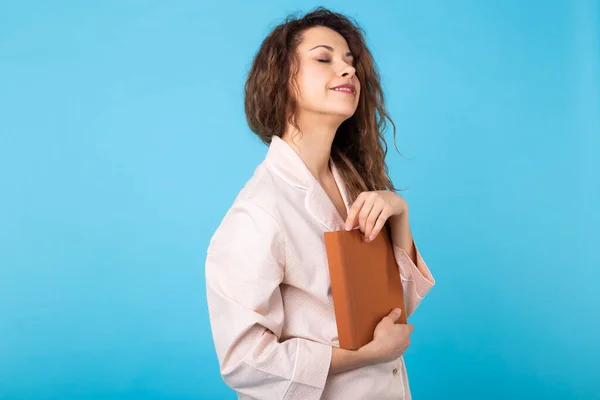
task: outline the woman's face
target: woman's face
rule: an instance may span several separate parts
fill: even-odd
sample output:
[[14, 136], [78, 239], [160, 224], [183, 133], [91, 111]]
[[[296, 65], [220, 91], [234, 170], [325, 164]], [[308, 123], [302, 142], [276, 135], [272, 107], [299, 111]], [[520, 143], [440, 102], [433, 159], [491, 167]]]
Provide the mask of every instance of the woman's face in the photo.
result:
[[[360, 83], [355, 74], [353, 59], [346, 41], [340, 34], [326, 27], [312, 27], [304, 32], [302, 43], [298, 47], [298, 56], [300, 64], [296, 80], [299, 91], [297, 96], [298, 114], [304, 118], [308, 116], [313, 117], [331, 116], [339, 118], [342, 122], [353, 115], [358, 105], [360, 90]], [[344, 90], [337, 90], [333, 87], [351, 84], [354, 87]]]

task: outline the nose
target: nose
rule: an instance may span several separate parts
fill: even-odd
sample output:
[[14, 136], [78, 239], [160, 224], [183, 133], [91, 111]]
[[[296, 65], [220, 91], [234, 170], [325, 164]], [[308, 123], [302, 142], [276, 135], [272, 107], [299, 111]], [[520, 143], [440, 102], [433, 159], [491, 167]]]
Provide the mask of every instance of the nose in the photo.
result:
[[355, 72], [355, 68], [350, 64], [344, 63], [343, 67], [341, 68], [340, 69], [339, 73], [341, 77], [350, 77], [350, 78], [354, 76], [356, 71]]

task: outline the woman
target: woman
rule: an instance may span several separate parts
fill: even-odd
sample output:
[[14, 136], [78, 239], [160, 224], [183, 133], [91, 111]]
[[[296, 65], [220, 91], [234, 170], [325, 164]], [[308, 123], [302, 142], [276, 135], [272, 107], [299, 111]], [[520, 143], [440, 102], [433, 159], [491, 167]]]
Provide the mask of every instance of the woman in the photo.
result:
[[290, 18], [271, 32], [258, 51], [246, 83], [245, 106], [249, 126], [269, 147], [266, 157], [236, 198], [210, 242], [206, 264], [207, 297], [212, 331], [223, 379], [243, 399], [410, 399], [410, 392], [402, 355], [409, 344], [412, 325], [396, 324], [400, 312], [394, 310], [377, 325], [372, 342], [355, 352], [339, 348], [324, 240], [324, 231], [360, 228], [367, 241], [389, 227], [404, 289], [408, 317], [435, 282], [414, 244], [409, 225], [407, 203], [395, 191], [387, 174], [381, 116], [389, 118], [385, 110], [378, 74], [359, 27], [342, 15], [319, 8], [299, 19]]

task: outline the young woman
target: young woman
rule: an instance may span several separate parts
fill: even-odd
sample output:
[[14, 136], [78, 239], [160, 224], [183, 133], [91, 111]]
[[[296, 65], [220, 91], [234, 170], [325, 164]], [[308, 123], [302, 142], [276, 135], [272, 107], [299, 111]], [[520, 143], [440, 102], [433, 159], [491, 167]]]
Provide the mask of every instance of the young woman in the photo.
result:
[[245, 95], [245, 108], [249, 126], [269, 147], [266, 157], [240, 192], [212, 238], [207, 252], [206, 269], [207, 298], [214, 341], [224, 382], [237, 392], [240, 399], [410, 399], [410, 392], [402, 355], [409, 344], [412, 325], [395, 323], [400, 315], [395, 309], [377, 325], [373, 341], [356, 351], [344, 350], [339, 347], [324, 239], [325, 231], [360, 228], [367, 241], [389, 227], [405, 295], [408, 317], [435, 282], [414, 243], [409, 226], [407, 202], [395, 192], [385, 165], [384, 117], [389, 118], [385, 110], [378, 74], [359, 27], [345, 16], [318, 7], [301, 18], [289, 18], [270, 33], [260, 47], [248, 76]]

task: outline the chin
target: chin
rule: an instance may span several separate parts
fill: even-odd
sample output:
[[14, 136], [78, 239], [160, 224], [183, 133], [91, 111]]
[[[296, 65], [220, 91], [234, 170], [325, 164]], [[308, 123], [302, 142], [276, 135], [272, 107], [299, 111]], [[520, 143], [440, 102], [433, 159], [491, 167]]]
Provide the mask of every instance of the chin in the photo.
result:
[[346, 108], [342, 108], [334, 110], [331, 111], [331, 114], [334, 114], [344, 118], [344, 120], [345, 120], [351, 117], [355, 114], [356, 110], [357, 109], [353, 107], [350, 107]]

